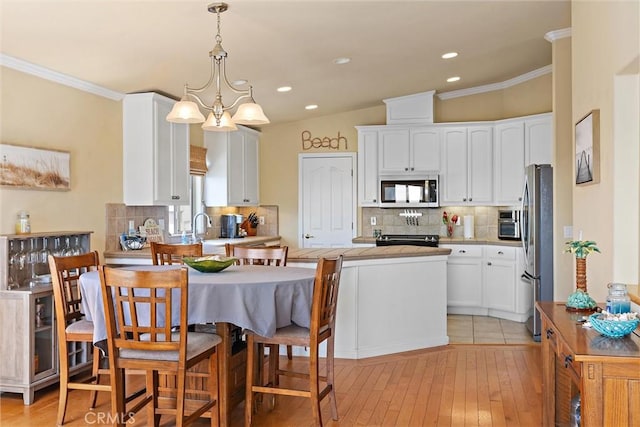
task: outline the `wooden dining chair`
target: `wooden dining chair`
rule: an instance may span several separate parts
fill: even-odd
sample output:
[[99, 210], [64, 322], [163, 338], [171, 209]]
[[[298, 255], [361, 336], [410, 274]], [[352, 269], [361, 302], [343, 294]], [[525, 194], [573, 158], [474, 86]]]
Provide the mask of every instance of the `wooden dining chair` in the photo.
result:
[[108, 374], [108, 370], [100, 370], [101, 352], [96, 347], [93, 352], [92, 376], [81, 382], [71, 380], [69, 357], [74, 357], [69, 354], [69, 344], [75, 342], [88, 343], [90, 349], [93, 339], [93, 322], [86, 320], [81, 310], [81, 295], [79, 283], [79, 276], [88, 271], [94, 271], [98, 269], [99, 263], [99, 252], [95, 251], [79, 255], [60, 257], [49, 255], [48, 260], [52, 281], [54, 298], [56, 329], [58, 338], [60, 391], [57, 418], [57, 425], [63, 425], [68, 401], [69, 390], [91, 390], [89, 408], [94, 408], [98, 391], [111, 391], [111, 386], [107, 384], [100, 384], [100, 375]]
[[[334, 259], [320, 258], [316, 269], [309, 329], [294, 324], [277, 329], [273, 337], [264, 337], [247, 330], [247, 362], [245, 412], [245, 426], [250, 426], [253, 413], [254, 393], [262, 393], [305, 397], [310, 399], [314, 421], [317, 426], [322, 426], [320, 403], [325, 396], [329, 396], [333, 420], [338, 420], [334, 383], [334, 358], [335, 318], [343, 256]], [[285, 345], [307, 346], [310, 352], [308, 372], [296, 372], [280, 369], [277, 352], [270, 351], [269, 360], [269, 383], [264, 386], [255, 384], [255, 348], [257, 344], [272, 346]], [[281, 375], [307, 379], [309, 384], [306, 390], [281, 387], [278, 380]], [[319, 345], [326, 340], [326, 376], [320, 376], [319, 366]], [[326, 383], [320, 391], [320, 382]]]
[[171, 244], [151, 242], [151, 248], [152, 260], [154, 265], [165, 265], [182, 264], [182, 257], [186, 256], [191, 257], [199, 257], [203, 255], [203, 250], [202, 243], [184, 244]]
[[[248, 246], [232, 245], [226, 242], [225, 247], [226, 256], [230, 257], [234, 257], [239, 260], [235, 264], [242, 265], [259, 265], [286, 266], [288, 253], [288, 246]], [[292, 345], [287, 345], [287, 358], [292, 361]]]
[[226, 255], [230, 257], [234, 257], [239, 260], [235, 264], [242, 265], [258, 265], [281, 266], [286, 266], [288, 251], [288, 246], [248, 246], [232, 245], [228, 243], [225, 246]]
[[[100, 266], [99, 270], [107, 331], [108, 350], [111, 358], [110, 373], [113, 386], [111, 396], [113, 417], [118, 427], [123, 427], [132, 416], [146, 406], [148, 417], [147, 425], [159, 426], [161, 414], [175, 415], [174, 425], [181, 426], [189, 424], [204, 415], [211, 417], [211, 426], [218, 426], [219, 420], [217, 346], [222, 340], [217, 334], [187, 332], [188, 304], [188, 275], [186, 267], [158, 271], [118, 269]], [[146, 396], [125, 412], [124, 385], [121, 381], [125, 368], [146, 371]], [[196, 390], [189, 390], [190, 398], [186, 398], [187, 384], [187, 370], [205, 361], [208, 373], [199, 379], [207, 382], [208, 393], [198, 393], [199, 400], [190, 395]], [[175, 396], [165, 399], [159, 395], [159, 374], [175, 377]], [[172, 326], [179, 326], [179, 330], [173, 331]]]

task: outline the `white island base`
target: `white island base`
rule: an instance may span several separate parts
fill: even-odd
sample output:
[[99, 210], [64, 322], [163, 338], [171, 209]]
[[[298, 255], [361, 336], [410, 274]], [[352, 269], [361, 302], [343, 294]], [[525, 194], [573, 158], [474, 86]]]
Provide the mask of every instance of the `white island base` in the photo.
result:
[[[338, 358], [359, 359], [445, 345], [449, 343], [447, 332], [447, 255], [432, 255], [395, 258], [381, 258], [361, 260], [350, 260], [345, 256], [341, 278], [336, 319], [336, 332], [334, 356]], [[316, 261], [303, 262], [296, 260], [288, 262], [288, 266], [316, 268]], [[303, 348], [293, 347], [294, 355], [309, 356], [308, 352]], [[326, 353], [322, 347], [321, 356]]]

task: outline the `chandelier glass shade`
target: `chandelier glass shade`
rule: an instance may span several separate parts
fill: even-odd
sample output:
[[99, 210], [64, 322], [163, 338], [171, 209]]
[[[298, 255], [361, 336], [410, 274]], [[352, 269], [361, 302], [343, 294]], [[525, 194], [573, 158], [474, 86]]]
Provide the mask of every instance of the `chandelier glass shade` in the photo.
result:
[[[253, 100], [252, 86], [249, 85], [248, 89], [240, 89], [230, 83], [226, 75], [226, 63], [227, 53], [222, 46], [222, 38], [220, 34], [220, 14], [228, 9], [228, 5], [224, 3], [213, 3], [208, 6], [208, 11], [217, 15], [217, 26], [216, 43], [214, 47], [209, 53], [211, 60], [211, 70], [208, 82], [200, 88], [192, 88], [185, 84], [183, 96], [180, 101], [176, 103], [166, 118], [167, 121], [177, 123], [203, 123], [202, 128], [208, 131], [226, 131], [237, 130], [236, 124], [257, 125], [262, 125], [270, 123], [260, 106]], [[225, 105], [222, 100], [221, 88], [222, 84], [239, 96], [229, 105]], [[211, 87], [215, 85], [215, 100], [209, 105], [202, 100], [199, 94]], [[200, 111], [200, 107], [210, 112], [205, 122], [205, 116]], [[229, 110], [233, 109], [238, 105], [236, 113], [231, 117]], [[249, 102], [240, 103], [245, 100]]]

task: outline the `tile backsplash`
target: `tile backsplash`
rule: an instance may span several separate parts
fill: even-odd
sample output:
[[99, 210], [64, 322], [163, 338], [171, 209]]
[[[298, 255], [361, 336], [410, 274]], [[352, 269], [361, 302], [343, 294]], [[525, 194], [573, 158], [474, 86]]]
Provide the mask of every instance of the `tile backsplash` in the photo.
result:
[[[434, 234], [442, 236], [447, 236], [446, 226], [442, 222], [443, 212], [447, 212], [449, 218], [455, 214], [462, 218], [459, 225], [454, 226], [453, 238], [464, 238], [463, 217], [469, 215], [474, 216], [474, 237], [481, 239], [497, 239], [498, 206], [476, 207], [454, 206], [450, 207], [409, 209], [423, 215], [418, 218], [418, 225], [409, 225], [405, 217], [399, 216], [405, 209], [385, 208], [362, 208], [362, 237], [373, 237], [373, 229], [379, 229], [384, 234]], [[371, 225], [371, 217], [376, 217], [376, 225]]]
[[[167, 206], [129, 206], [119, 203], [106, 203], [105, 208], [105, 251], [120, 251], [120, 235], [128, 230], [129, 221], [133, 221], [136, 229], [143, 224], [147, 218], [152, 218], [159, 224], [163, 222], [168, 225], [169, 217], [169, 211]], [[207, 231], [205, 239], [214, 239], [220, 237], [220, 214], [243, 214], [245, 218], [254, 211], [258, 217], [264, 217], [265, 223], [257, 227], [257, 236], [267, 236], [278, 235], [278, 206], [269, 205], [254, 207], [221, 207], [207, 208], [207, 214], [211, 217], [212, 225]]]

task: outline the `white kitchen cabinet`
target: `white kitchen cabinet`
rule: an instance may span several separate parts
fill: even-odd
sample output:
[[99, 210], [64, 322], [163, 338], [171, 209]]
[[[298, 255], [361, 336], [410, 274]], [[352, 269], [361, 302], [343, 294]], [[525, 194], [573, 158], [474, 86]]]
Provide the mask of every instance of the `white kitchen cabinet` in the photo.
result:
[[208, 171], [205, 177], [204, 192], [204, 201], [206, 206], [254, 206], [259, 204], [259, 171], [258, 167], [259, 153], [259, 132], [249, 128], [238, 126], [238, 130], [231, 132], [205, 132], [204, 143], [207, 150]]
[[441, 205], [483, 205], [490, 204], [493, 200], [493, 145], [492, 126], [482, 125], [471, 125], [469, 126], [448, 126], [442, 129], [443, 149], [443, 170], [441, 186]]
[[189, 125], [166, 122], [166, 117], [173, 107], [175, 101], [155, 93], [139, 93], [126, 95], [123, 101], [123, 198], [126, 205], [148, 206], [153, 205], [188, 205], [190, 201], [189, 170]]
[[473, 312], [474, 309], [482, 310], [483, 304], [482, 269], [483, 245], [440, 245], [441, 248], [452, 249], [447, 262], [447, 300], [448, 312], [452, 314], [485, 314], [481, 311]]
[[360, 206], [378, 206], [379, 202], [378, 155], [378, 131], [361, 127], [357, 127], [358, 131], [358, 201]]
[[554, 153], [553, 152], [553, 132], [552, 113], [546, 113], [524, 119], [525, 143], [525, 166], [532, 164], [553, 164]]
[[524, 180], [524, 168], [530, 164], [552, 164], [553, 154], [552, 113], [546, 113], [537, 115], [499, 121], [495, 126], [495, 204], [500, 205], [520, 205]]
[[419, 127], [415, 128], [405, 127], [388, 127], [378, 131], [379, 148], [379, 173], [386, 175], [424, 175], [440, 171], [440, 132], [438, 127], [433, 127]]
[[531, 315], [533, 311], [533, 291], [530, 283], [521, 279], [523, 269], [522, 248], [513, 246], [452, 244], [443, 244], [439, 247], [448, 248], [452, 250], [447, 262], [447, 308], [449, 314], [476, 315], [482, 315], [502, 318], [518, 322], [525, 322]]
[[489, 315], [494, 310], [501, 312], [510, 312], [512, 313], [516, 311], [516, 300], [515, 296], [516, 282], [516, 268], [515, 264], [516, 256], [516, 247], [489, 246], [485, 246], [484, 251], [483, 282], [484, 280], [484, 306], [489, 309]]

